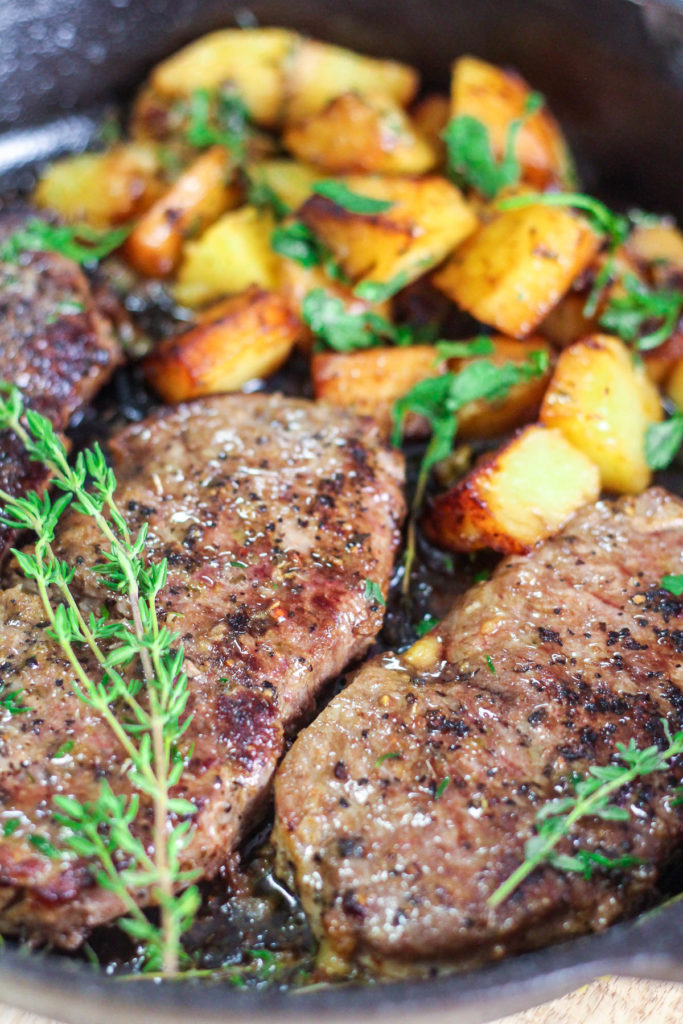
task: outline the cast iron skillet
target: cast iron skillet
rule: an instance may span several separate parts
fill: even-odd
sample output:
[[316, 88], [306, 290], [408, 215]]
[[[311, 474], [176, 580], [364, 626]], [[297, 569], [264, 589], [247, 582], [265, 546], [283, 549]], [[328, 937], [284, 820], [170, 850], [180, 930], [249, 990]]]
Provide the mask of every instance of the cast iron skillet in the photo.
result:
[[[9, 187], [28, 181], [24, 165], [86, 144], [102, 106], [128, 97], [152, 63], [203, 32], [238, 21], [288, 25], [319, 37], [375, 54], [400, 58], [420, 66], [427, 85], [447, 86], [449, 60], [465, 51], [518, 68], [549, 98], [579, 156], [584, 184], [611, 199], [683, 216], [683, 194], [677, 189], [683, 158], [683, 6], [680, 0], [357, 0], [254, 0], [249, 9], [231, 0], [0, 0], [0, 186]], [[219, 985], [114, 981], [80, 963], [48, 954], [23, 954], [8, 948], [0, 954], [0, 1001], [77, 1024], [214, 1022], [296, 1018], [300, 1022], [365, 1020], [369, 1015], [397, 1022], [458, 1020], [458, 1024], [476, 1024], [526, 1008], [610, 972], [683, 982], [683, 901], [597, 935], [578, 939], [477, 970], [437, 980], [309, 991], [296, 994], [241, 992]]]

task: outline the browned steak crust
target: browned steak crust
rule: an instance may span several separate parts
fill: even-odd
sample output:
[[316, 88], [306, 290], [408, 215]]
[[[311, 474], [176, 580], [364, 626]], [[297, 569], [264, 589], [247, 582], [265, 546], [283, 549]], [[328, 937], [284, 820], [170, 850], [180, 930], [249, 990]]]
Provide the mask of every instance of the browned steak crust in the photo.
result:
[[[0, 263], [0, 378], [20, 386], [31, 406], [50, 418], [57, 430], [63, 431], [75, 413], [91, 400], [121, 360], [120, 348], [107, 321], [98, 312], [85, 276], [75, 263], [55, 253], [37, 253], [23, 258], [20, 264]], [[16, 495], [44, 486], [45, 472], [27, 459], [7, 433], [0, 433], [0, 488]], [[0, 216], [0, 240], [8, 233], [5, 222], [9, 216], [13, 231], [22, 224], [15, 215]], [[0, 526], [0, 559], [10, 538]]]
[[620, 802], [634, 810], [627, 822], [581, 821], [575, 844], [614, 857], [633, 856], [643, 862], [632, 870], [595, 875], [593, 881], [549, 868], [538, 869], [502, 906], [491, 910], [486, 900], [520, 863], [538, 809], [546, 799], [570, 792], [570, 775], [614, 758], [617, 743], [634, 737], [639, 747], [663, 742], [662, 717], [675, 729], [683, 728], [683, 602], [660, 588], [661, 575], [682, 569], [683, 501], [655, 488], [636, 499], [599, 503], [577, 515], [561, 535], [524, 557], [505, 560], [490, 580], [468, 591], [444, 622], [403, 656], [387, 655], [373, 660], [297, 739], [279, 771], [276, 786], [276, 834], [282, 870], [290, 872], [318, 931], [336, 953], [386, 969], [438, 959], [466, 961], [484, 954], [493, 956], [592, 929], [601, 929], [641, 899], [683, 839], [683, 808], [673, 806], [672, 790], [682, 780], [683, 762], [627, 789]]
[[[210, 876], [226, 859], [264, 801], [288, 731], [311, 708], [322, 684], [366, 651], [381, 624], [382, 608], [366, 599], [366, 577], [387, 588], [403, 514], [401, 456], [390, 450], [372, 421], [306, 401], [264, 396], [234, 396], [211, 399], [167, 410], [123, 432], [112, 443], [119, 486], [118, 501], [134, 530], [148, 522], [150, 550], [169, 559], [168, 583], [160, 598], [162, 621], [181, 633], [187, 654], [192, 722], [186, 738], [194, 753], [179, 790], [198, 805], [197, 830], [185, 861]], [[23, 689], [31, 712], [3, 720], [0, 744], [0, 819], [22, 812], [22, 826], [0, 846], [0, 930], [75, 946], [89, 927], [122, 911], [108, 894], [94, 886], [86, 863], [47, 860], [28, 842], [34, 831], [61, 845], [51, 817], [51, 798], [57, 791], [93, 800], [104, 776], [118, 792], [127, 790], [122, 754], [109, 731], [73, 694], [71, 672], [36, 624], [43, 618], [36, 599], [15, 587], [0, 598], [0, 663], [3, 682]], [[90, 565], [101, 560], [98, 532], [74, 513], [56, 539], [60, 557]], [[109, 595], [81, 568], [73, 586], [98, 607]], [[74, 744], [67, 756], [55, 756], [69, 740]]]

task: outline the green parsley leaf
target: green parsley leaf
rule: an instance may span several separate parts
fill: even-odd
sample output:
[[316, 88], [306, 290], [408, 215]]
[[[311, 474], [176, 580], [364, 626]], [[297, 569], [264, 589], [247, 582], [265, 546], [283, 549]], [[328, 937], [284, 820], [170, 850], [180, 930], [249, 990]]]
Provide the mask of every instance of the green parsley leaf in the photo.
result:
[[410, 271], [407, 269], [398, 273], [387, 282], [379, 282], [369, 281], [361, 282], [354, 290], [354, 294], [363, 300], [374, 303], [380, 303], [385, 301], [392, 297], [409, 283], [411, 275]]
[[402, 756], [400, 752], [393, 751], [382, 754], [377, 760], [376, 763], [376, 767], [380, 767], [383, 763], [389, 760], [400, 759]]
[[4, 837], [7, 838], [14, 834], [21, 824], [21, 819], [18, 817], [6, 819], [2, 826], [2, 832]]
[[492, 354], [496, 348], [489, 336], [481, 335], [468, 342], [456, 341], [443, 341], [437, 342], [436, 346], [440, 359], [464, 359]]
[[530, 93], [522, 117], [513, 120], [509, 125], [504, 154], [499, 163], [494, 156], [488, 129], [484, 123], [469, 115], [462, 115], [452, 119], [448, 124], [442, 135], [447, 148], [449, 172], [460, 184], [473, 187], [486, 198], [491, 199], [504, 187], [515, 184], [520, 180], [521, 168], [514, 151], [518, 134], [527, 119], [543, 105], [543, 97], [538, 93]]
[[450, 776], [446, 776], [439, 784], [436, 790], [434, 795], [434, 799], [437, 800], [441, 797], [449, 785], [451, 781]]
[[129, 232], [129, 227], [118, 228], [107, 232], [101, 232], [87, 225], [55, 225], [36, 218], [27, 221], [26, 225], [7, 238], [0, 248], [0, 262], [17, 263], [22, 255], [27, 252], [50, 251], [59, 253], [80, 264], [98, 261], [108, 255], [122, 244]]
[[201, 149], [214, 145], [222, 145], [228, 149], [237, 162], [241, 163], [245, 160], [247, 143], [251, 133], [247, 109], [243, 100], [233, 89], [223, 89], [213, 92], [205, 88], [198, 88], [191, 93], [189, 107], [189, 124], [186, 130], [187, 141], [193, 146]]
[[341, 299], [331, 295], [323, 288], [311, 290], [305, 297], [302, 304], [302, 318], [321, 343], [336, 351], [347, 352], [381, 346], [390, 343], [398, 343], [402, 337], [400, 330], [380, 315], [369, 311], [349, 312]]
[[386, 604], [381, 588], [377, 582], [367, 578], [365, 582], [365, 598], [372, 604], [379, 605], [385, 608]]
[[485, 581], [489, 579], [491, 574], [489, 570], [483, 569], [474, 574], [473, 578], [473, 582], [477, 583]]
[[271, 209], [276, 219], [281, 220], [290, 214], [290, 208], [275, 191], [272, 187], [262, 180], [247, 176], [247, 203], [262, 209]]
[[683, 413], [678, 413], [663, 422], [650, 424], [647, 429], [646, 436], [646, 458], [648, 466], [654, 470], [660, 470], [669, 466], [679, 450], [683, 441]]
[[426, 615], [415, 627], [417, 636], [422, 637], [439, 624], [439, 619], [432, 615]]
[[313, 267], [321, 264], [322, 257], [320, 244], [312, 231], [303, 222], [295, 221], [275, 228], [271, 237], [271, 248], [279, 254], [300, 264], [305, 267]]
[[313, 192], [328, 199], [349, 212], [369, 215], [384, 212], [393, 207], [394, 203], [389, 201], [380, 200], [358, 194], [349, 189], [343, 182], [332, 179], [326, 179], [315, 183], [312, 187]]
[[69, 754], [73, 750], [74, 746], [74, 740], [67, 740], [62, 744], [52, 757], [52, 759], [59, 759]]
[[[626, 293], [622, 296], [612, 297], [600, 319], [600, 326], [629, 342], [635, 342], [638, 349], [642, 351], [652, 350], [665, 342], [674, 332], [683, 311], [683, 292], [672, 290], [653, 291], [632, 275], [625, 275], [622, 282]], [[646, 332], [648, 326], [653, 328]]]
[[683, 595], [683, 574], [678, 574], [674, 575], [665, 575], [661, 581], [661, 586], [675, 596], [679, 596]]

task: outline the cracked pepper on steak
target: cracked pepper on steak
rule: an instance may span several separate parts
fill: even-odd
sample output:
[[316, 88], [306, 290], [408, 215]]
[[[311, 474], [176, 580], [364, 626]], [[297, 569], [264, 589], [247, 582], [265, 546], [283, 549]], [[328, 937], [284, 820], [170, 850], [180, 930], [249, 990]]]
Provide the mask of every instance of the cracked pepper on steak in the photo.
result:
[[658, 488], [639, 496], [587, 507], [558, 535], [524, 557], [508, 557], [489, 579], [466, 593], [443, 622], [404, 655], [386, 654], [372, 660], [299, 736], [277, 773], [275, 838], [282, 873], [289, 875], [317, 932], [338, 956], [384, 970], [447, 958], [465, 962], [540, 945], [579, 932], [602, 929], [626, 910], [637, 908], [656, 883], [660, 869], [680, 851], [683, 838], [683, 807], [673, 805], [683, 774], [683, 759], [621, 792], [622, 805], [633, 808], [626, 822], [582, 819], [560, 850], [567, 854], [580, 847], [614, 858], [633, 857], [642, 863], [619, 872], [594, 874], [593, 879], [541, 866], [495, 910], [486, 901], [522, 861], [537, 810], [550, 798], [571, 793], [571, 774], [608, 763], [632, 736], [639, 747], [665, 743], [662, 717], [674, 731], [683, 727], [683, 600], [660, 588], [661, 577], [681, 564], [683, 501]]
[[[209, 399], [163, 411], [121, 433], [110, 442], [118, 482], [118, 501], [134, 531], [147, 522], [149, 556], [169, 559], [168, 581], [158, 600], [161, 621], [181, 634], [186, 652], [192, 722], [186, 737], [194, 752], [177, 792], [197, 803], [196, 831], [183, 860], [209, 877], [224, 862], [264, 803], [289, 730], [311, 711], [323, 683], [366, 652], [381, 625], [383, 608], [366, 596], [366, 579], [373, 579], [386, 593], [404, 511], [402, 456], [389, 448], [374, 421], [303, 400], [243, 395]], [[0, 838], [0, 931], [75, 947], [91, 927], [123, 912], [113, 895], [95, 885], [87, 862], [49, 859], [28, 842], [32, 834], [59, 842], [51, 816], [54, 793], [72, 794], [82, 801], [95, 799], [103, 776], [117, 792], [129, 792], [122, 753], [109, 728], [73, 694], [70, 669], [59, 649], [45, 637], [43, 609], [35, 596], [19, 586], [0, 593], [0, 664], [2, 681], [12, 689], [21, 688], [30, 712], [4, 719], [0, 744], [0, 809], [22, 812], [21, 826], [9, 837]], [[81, 566], [73, 584], [81, 602], [96, 607], [111, 597], [84, 568], [101, 560], [101, 535], [91, 521], [69, 512], [55, 543], [59, 556]], [[69, 741], [74, 745], [67, 755], [56, 756]]]

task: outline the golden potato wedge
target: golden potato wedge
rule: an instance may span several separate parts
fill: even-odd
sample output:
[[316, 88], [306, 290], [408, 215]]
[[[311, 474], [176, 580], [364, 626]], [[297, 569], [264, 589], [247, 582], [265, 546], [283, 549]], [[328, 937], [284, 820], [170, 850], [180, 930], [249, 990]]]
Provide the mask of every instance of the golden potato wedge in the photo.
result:
[[648, 486], [651, 476], [645, 457], [645, 435], [648, 424], [663, 418], [656, 389], [641, 367], [635, 365], [631, 351], [617, 338], [602, 334], [597, 334], [574, 344], [561, 353], [541, 408], [540, 419], [543, 424], [560, 430], [570, 443], [590, 457], [599, 466], [602, 485], [606, 490], [622, 493], [639, 493]]
[[129, 263], [142, 274], [154, 277], [164, 277], [172, 274], [180, 261], [183, 243], [188, 234], [195, 234], [205, 229], [227, 210], [237, 205], [241, 197], [241, 190], [234, 180], [233, 163], [227, 150], [216, 145], [199, 156], [141, 218], [126, 241], [123, 252]]
[[524, 337], [536, 328], [596, 256], [601, 240], [585, 218], [567, 208], [535, 204], [501, 212], [461, 245], [434, 277], [434, 283], [461, 307], [481, 321], [512, 337]]
[[[325, 352], [315, 353], [312, 358], [311, 371], [315, 397], [337, 405], [353, 407], [357, 412], [372, 416], [389, 429], [392, 421], [392, 408], [395, 401], [404, 395], [419, 381], [443, 373], [446, 367], [445, 361], [440, 358], [435, 347], [423, 345], [377, 348], [349, 353]], [[419, 437], [427, 435], [430, 429], [423, 420], [415, 416], [409, 416], [404, 425], [404, 437]]]
[[[458, 413], [458, 440], [490, 439], [498, 437], [535, 420], [552, 373], [550, 358], [548, 368], [544, 374], [519, 383], [512, 387], [506, 396], [494, 402], [481, 400], [467, 404]], [[492, 354], [485, 357], [497, 365], [506, 363], [525, 364], [533, 352], [543, 352], [550, 357], [550, 347], [542, 338], [534, 336], [521, 341], [495, 335], [491, 340], [494, 347]], [[450, 367], [456, 371], [462, 368], [469, 360], [451, 361]]]
[[253, 287], [205, 312], [197, 325], [182, 335], [162, 342], [145, 360], [144, 367], [147, 380], [166, 402], [177, 402], [215, 393], [239, 390], [248, 380], [267, 377], [283, 364], [295, 344], [299, 330], [299, 323], [282, 296]]
[[290, 126], [284, 133], [283, 140], [285, 147], [300, 159], [316, 165], [328, 172], [339, 174], [358, 172], [413, 175], [421, 174], [433, 168], [437, 161], [437, 151], [416, 129], [403, 109], [390, 99], [380, 96], [368, 97], [353, 93], [346, 93], [334, 99], [322, 110]]
[[627, 250], [640, 269], [652, 282], [657, 288], [681, 288], [683, 284], [683, 234], [672, 219], [662, 218], [657, 221], [648, 217], [635, 225], [626, 243]]
[[269, 244], [275, 220], [269, 210], [258, 210], [252, 206], [245, 206], [225, 214], [205, 231], [198, 240], [186, 243], [176, 281], [175, 294], [179, 302], [192, 308], [204, 305], [223, 296], [240, 292], [253, 283], [267, 289], [277, 288], [279, 261]]
[[436, 497], [424, 516], [423, 529], [436, 544], [457, 551], [471, 551], [488, 547], [507, 554], [523, 553], [559, 530], [580, 507], [597, 499], [600, 491], [600, 474], [597, 466], [581, 451], [573, 447], [558, 430], [535, 425], [525, 428], [502, 448], [479, 464], [450, 490]]
[[260, 183], [273, 191], [283, 205], [290, 210], [296, 210], [311, 195], [313, 184], [320, 180], [320, 170], [302, 162], [284, 158], [274, 158], [251, 164], [247, 170], [251, 180], [257, 187]]
[[157, 147], [150, 143], [121, 143], [102, 153], [85, 153], [60, 159], [44, 171], [33, 193], [33, 201], [38, 207], [52, 209], [66, 222], [84, 222], [98, 228], [108, 228], [125, 222], [140, 214], [150, 206], [164, 188], [162, 168]]
[[442, 138], [442, 134], [447, 125], [450, 118], [450, 101], [446, 95], [433, 93], [435, 94], [428, 94], [414, 104], [410, 111], [413, 124], [419, 133], [429, 141], [436, 151], [439, 165], [444, 164], [446, 149]]
[[[451, 85], [451, 117], [471, 116], [487, 127], [493, 155], [500, 161], [506, 153], [511, 123], [523, 117], [531, 92], [526, 82], [517, 74], [470, 56], [463, 56], [456, 61], [453, 67]], [[522, 180], [542, 190], [552, 184], [570, 187], [575, 186], [575, 175], [569, 150], [559, 126], [545, 105], [544, 106], [525, 118], [516, 138], [515, 154], [520, 164]]]
[[286, 80], [286, 123], [293, 124], [324, 109], [330, 101], [345, 93], [354, 92], [363, 95], [384, 95], [403, 107], [412, 100], [418, 90], [419, 76], [414, 68], [394, 61], [372, 58], [337, 46], [305, 38], [295, 47], [287, 63]]
[[[260, 28], [256, 29], [225, 29], [210, 33], [194, 41], [157, 65], [151, 73], [148, 85], [141, 95], [140, 104], [148, 104], [154, 96], [164, 105], [175, 100], [186, 98], [199, 88], [215, 90], [227, 84], [235, 88], [247, 107], [251, 120], [266, 127], [272, 127], [280, 123], [285, 95], [285, 62], [299, 37], [293, 32], [279, 28]], [[144, 123], [150, 115], [141, 118], [139, 109], [134, 114], [134, 122]]]
[[476, 229], [478, 220], [457, 188], [439, 176], [427, 176], [417, 180], [375, 176], [352, 176], [344, 179], [350, 190], [360, 195], [392, 203], [391, 207], [383, 212], [371, 214], [353, 213], [323, 196], [313, 195], [301, 208], [299, 216], [328, 248], [350, 279], [385, 283], [400, 276], [406, 285], [440, 262], [451, 250]]

